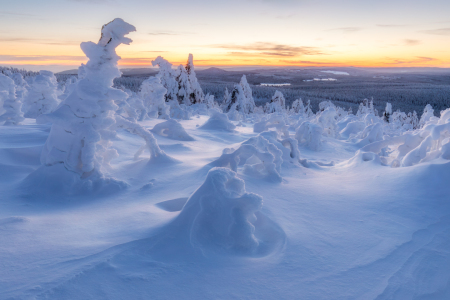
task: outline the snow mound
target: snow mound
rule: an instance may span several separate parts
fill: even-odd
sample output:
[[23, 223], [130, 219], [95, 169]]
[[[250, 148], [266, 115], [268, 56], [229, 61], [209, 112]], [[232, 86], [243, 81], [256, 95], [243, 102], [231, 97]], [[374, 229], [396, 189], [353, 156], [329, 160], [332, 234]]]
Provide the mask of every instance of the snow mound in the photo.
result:
[[355, 167], [357, 167], [363, 165], [386, 165], [386, 161], [377, 154], [376, 154], [372, 152], [366, 152], [359, 150], [354, 154], [356, 155], [347, 161], [340, 164], [340, 166]]
[[180, 123], [173, 119], [171, 119], [164, 122], [155, 125], [153, 129], [151, 131], [156, 134], [162, 136], [166, 137], [170, 139], [184, 141], [193, 141], [194, 139], [188, 134]]
[[205, 181], [188, 200], [180, 214], [174, 222], [177, 226], [188, 230], [191, 245], [205, 252], [209, 251], [227, 254], [235, 254], [255, 256], [263, 256], [273, 251], [276, 246], [284, 244], [284, 232], [274, 224], [271, 224], [267, 217], [260, 213], [263, 203], [261, 196], [246, 192], [244, 181], [236, 177], [236, 173], [226, 168], [214, 168], [209, 171]]
[[198, 128], [205, 130], [214, 130], [225, 131], [234, 132], [234, 130], [236, 126], [232, 123], [229, 120], [227, 115], [214, 110], [210, 118], [201, 126]]

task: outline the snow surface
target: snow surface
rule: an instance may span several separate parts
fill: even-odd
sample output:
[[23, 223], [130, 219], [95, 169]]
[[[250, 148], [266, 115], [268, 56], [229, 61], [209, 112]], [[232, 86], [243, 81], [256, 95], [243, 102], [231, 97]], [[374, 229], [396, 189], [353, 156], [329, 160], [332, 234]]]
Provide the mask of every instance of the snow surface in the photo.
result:
[[[244, 172], [244, 166], [234, 169], [211, 169], [226, 147], [237, 149], [248, 143], [265, 152], [259, 142], [242, 143], [259, 136], [248, 122], [232, 131], [197, 128], [207, 122], [208, 115], [189, 120], [178, 120], [193, 141], [174, 140], [164, 135], [155, 135], [160, 148], [173, 158], [173, 162], [150, 162], [145, 151], [137, 161], [133, 156], [143, 143], [141, 137], [120, 129], [112, 144], [120, 156], [110, 162], [109, 175], [129, 184], [128, 189], [107, 195], [89, 194], [79, 196], [25, 195], [20, 183], [29, 173], [40, 167], [40, 153], [50, 132], [50, 124], [38, 124], [27, 118], [22, 126], [0, 126], [0, 190], [0, 299], [450, 299], [450, 187], [450, 161], [441, 158], [404, 168], [383, 166], [374, 152], [357, 152], [359, 147], [345, 141], [323, 136], [321, 151], [313, 151], [300, 144], [301, 158], [324, 165], [334, 160], [335, 165], [304, 168], [285, 161], [280, 170], [282, 182], [272, 181]], [[147, 129], [168, 121], [152, 118], [141, 123]], [[246, 164], [253, 165], [259, 162], [249, 157]], [[435, 132], [442, 125], [436, 124], [430, 132]], [[233, 225], [243, 221], [246, 227]]]

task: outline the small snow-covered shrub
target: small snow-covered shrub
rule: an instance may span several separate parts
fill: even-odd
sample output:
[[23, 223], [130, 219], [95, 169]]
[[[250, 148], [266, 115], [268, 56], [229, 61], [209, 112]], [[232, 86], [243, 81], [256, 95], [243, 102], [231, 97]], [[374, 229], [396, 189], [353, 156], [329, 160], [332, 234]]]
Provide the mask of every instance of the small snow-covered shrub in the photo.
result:
[[340, 131], [340, 136], [346, 139], [351, 138], [349, 137], [354, 136], [356, 135], [360, 132], [364, 130], [366, 126], [365, 123], [366, 122], [358, 121], [354, 121], [347, 123], [346, 127]]
[[325, 136], [332, 137], [336, 138], [339, 137], [339, 131], [336, 122], [336, 110], [334, 106], [328, 106], [321, 112], [317, 118], [317, 122], [323, 129], [323, 133]]
[[254, 124], [254, 130], [252, 130], [256, 133], [259, 133], [270, 130], [270, 129], [275, 128], [277, 132], [281, 134], [286, 137], [289, 137], [288, 126], [282, 114], [272, 114], [268, 116], [263, 116], [262, 120]]
[[180, 123], [173, 119], [170, 119], [166, 121], [161, 123], [156, 124], [152, 130], [151, 131], [156, 134], [162, 136], [166, 137], [170, 139], [185, 141], [193, 141], [194, 139], [185, 131], [183, 127]]
[[322, 148], [322, 140], [323, 128], [316, 124], [309, 122], [305, 121], [298, 127], [295, 134], [295, 138], [299, 144], [304, 146], [312, 150], [317, 151]]
[[236, 127], [233, 123], [230, 122], [227, 115], [214, 110], [212, 113], [211, 117], [201, 126], [198, 128], [205, 130], [216, 130], [233, 132]]

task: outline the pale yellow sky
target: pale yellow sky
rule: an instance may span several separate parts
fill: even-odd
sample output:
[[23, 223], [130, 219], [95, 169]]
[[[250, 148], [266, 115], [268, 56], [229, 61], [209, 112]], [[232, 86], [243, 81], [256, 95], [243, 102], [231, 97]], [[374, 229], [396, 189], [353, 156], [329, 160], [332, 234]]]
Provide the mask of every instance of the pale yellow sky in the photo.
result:
[[418, 67], [423, 66], [450, 67], [450, 1], [444, 0], [416, 1], [382, 0], [377, 1], [337, 0], [247, 0], [213, 1], [199, 0], [193, 1], [171, 0], [165, 1], [131, 0], [16, 0], [3, 2], [0, 9], [0, 65], [17, 66], [34, 69], [49, 69], [57, 71], [76, 67], [86, 60], [79, 47], [82, 41], [98, 41], [101, 26], [117, 16], [136, 26], [137, 32], [130, 34], [134, 42], [129, 46], [120, 46], [118, 52], [123, 58], [120, 63], [122, 67], [150, 67], [152, 59], [160, 54], [174, 64], [184, 63], [189, 53], [194, 53], [196, 66], [229, 66], [256, 65], [402, 67]]

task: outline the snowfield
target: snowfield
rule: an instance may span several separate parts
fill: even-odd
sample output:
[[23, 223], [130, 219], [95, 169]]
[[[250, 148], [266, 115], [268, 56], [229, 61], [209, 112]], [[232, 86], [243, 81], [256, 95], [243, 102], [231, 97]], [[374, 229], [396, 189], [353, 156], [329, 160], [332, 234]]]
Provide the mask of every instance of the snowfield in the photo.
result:
[[160, 73], [144, 81], [138, 93], [113, 87], [113, 80], [121, 75], [117, 65], [120, 58], [115, 51], [118, 46], [133, 42], [125, 36], [136, 28], [121, 19], [116, 19], [102, 27], [100, 41], [80, 44], [89, 61], [79, 67], [78, 75], [59, 87], [52, 72], [44, 71], [34, 75], [6, 68], [0, 76], [0, 291], [0, 299], [342, 299], [450, 299], [450, 108], [436, 113], [428, 104], [422, 114], [394, 111], [389, 102], [381, 116], [368, 99], [364, 99], [355, 114], [327, 101], [320, 102], [318, 111], [312, 111], [310, 102], [297, 99], [287, 108], [285, 96], [278, 90], [264, 107], [256, 106], [246, 75], [219, 101], [203, 91], [195, 75], [193, 55], [189, 54], [187, 64], [175, 68], [161, 56], [152, 61]]
[[[137, 299], [212, 298], [295, 299], [449, 299], [450, 257], [448, 251], [450, 244], [449, 192], [450, 162], [442, 159], [410, 167], [392, 168], [381, 165], [372, 160], [351, 161], [356, 149], [344, 142], [329, 140], [322, 151], [316, 152], [300, 147], [301, 156], [312, 161], [336, 163], [333, 167], [308, 168], [293, 165], [282, 169], [283, 182], [279, 183], [246, 175], [238, 167], [237, 178], [245, 182], [245, 191], [262, 196], [261, 208], [257, 212], [256, 231], [267, 245], [255, 253], [231, 249], [217, 250], [223, 241], [209, 240], [210, 234], [188, 230], [186, 224], [178, 220], [184, 216], [180, 212], [189, 197], [195, 196], [204, 185], [213, 161], [220, 157], [224, 148], [234, 146], [256, 135], [249, 124], [238, 126], [234, 132], [197, 129], [209, 119], [203, 116], [180, 122], [194, 141], [178, 141], [157, 135], [158, 145], [177, 162], [151, 164], [146, 157], [133, 162], [134, 154], [142, 143], [139, 138], [123, 130], [113, 142], [121, 158], [111, 162], [110, 175], [131, 185], [125, 191], [104, 195], [54, 196], [49, 192], [37, 198], [21, 188], [21, 181], [33, 170], [40, 166], [39, 155], [50, 130], [50, 125], [37, 125], [29, 119], [22, 127], [1, 126], [1, 147], [0, 258], [0, 299]], [[193, 244], [189, 239], [191, 232], [209, 238]], [[223, 194], [206, 185], [208, 197], [219, 198]], [[163, 120], [144, 121], [145, 128], [152, 128]], [[193, 219], [199, 209], [193, 208], [183, 213]]]

